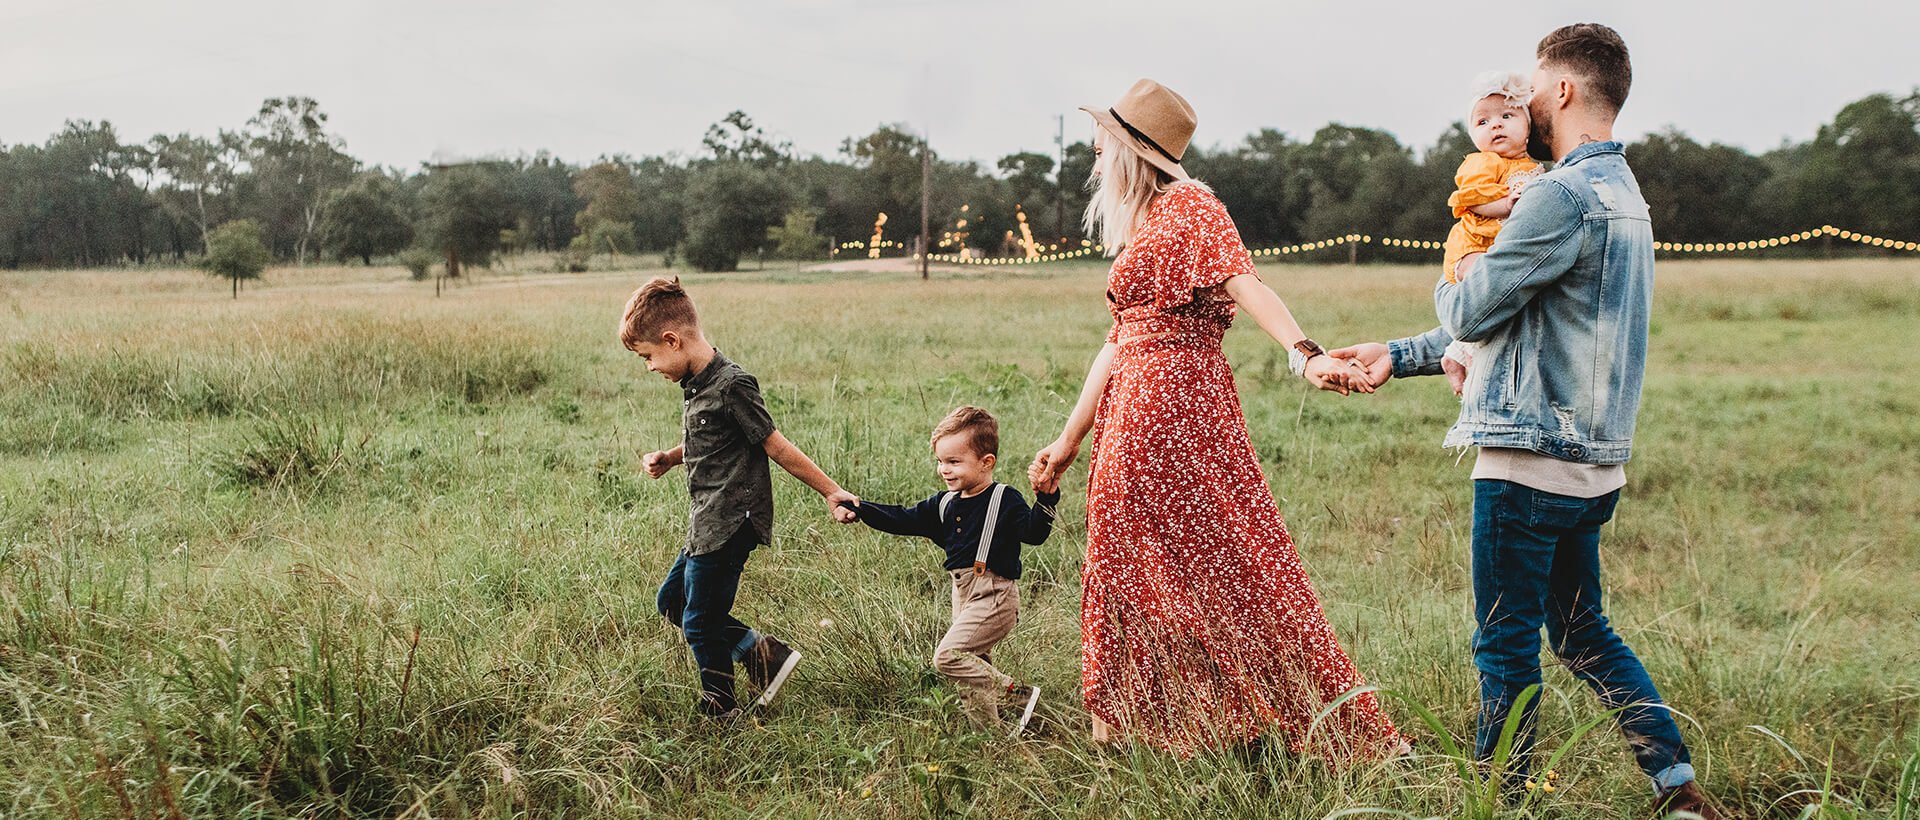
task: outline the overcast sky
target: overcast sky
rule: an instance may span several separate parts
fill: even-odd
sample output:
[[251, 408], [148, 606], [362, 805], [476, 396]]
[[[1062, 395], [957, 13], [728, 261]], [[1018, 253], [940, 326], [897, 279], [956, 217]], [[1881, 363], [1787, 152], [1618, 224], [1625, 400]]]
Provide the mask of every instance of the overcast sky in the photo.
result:
[[1452, 3], [1086, 2], [795, 0], [786, 2], [537, 0], [533, 2], [358, 0], [288, 3], [271, 0], [0, 0], [0, 143], [42, 142], [71, 117], [112, 121], [124, 140], [239, 127], [269, 95], [316, 97], [351, 153], [368, 162], [411, 168], [438, 152], [464, 157], [549, 151], [577, 163], [605, 154], [695, 153], [706, 126], [739, 108], [804, 154], [833, 155], [843, 139], [892, 121], [927, 130], [943, 157], [989, 160], [1020, 150], [1052, 151], [1056, 114], [1066, 113], [1067, 140], [1085, 140], [1092, 126], [1076, 105], [1108, 105], [1138, 77], [1153, 77], [1187, 96], [1199, 113], [1198, 145], [1229, 144], [1264, 126], [1304, 138], [1329, 121], [1387, 129], [1414, 146], [1427, 146], [1468, 107], [1464, 89], [1476, 72], [1498, 68], [1531, 71], [1533, 44], [1558, 24], [1592, 19], [1620, 29], [1633, 53], [1637, 77], [1619, 128], [1626, 139], [1672, 124], [1700, 141], [1722, 141], [1758, 151], [1810, 136], [1845, 103], [1874, 92], [1910, 93], [1920, 82], [1920, 1], [1828, 0], [1817, 3], [1598, 2], [1577, 3]]

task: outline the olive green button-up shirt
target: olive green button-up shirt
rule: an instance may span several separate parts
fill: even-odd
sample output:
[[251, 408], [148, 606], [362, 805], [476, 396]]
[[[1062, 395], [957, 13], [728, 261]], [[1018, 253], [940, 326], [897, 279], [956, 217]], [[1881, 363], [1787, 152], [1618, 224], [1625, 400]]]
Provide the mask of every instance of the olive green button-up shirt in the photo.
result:
[[745, 524], [753, 525], [759, 545], [772, 542], [773, 505], [769, 460], [763, 444], [776, 429], [766, 408], [756, 379], [718, 351], [707, 367], [680, 380], [684, 395], [683, 462], [687, 472], [691, 504], [686, 553], [696, 555], [716, 551]]

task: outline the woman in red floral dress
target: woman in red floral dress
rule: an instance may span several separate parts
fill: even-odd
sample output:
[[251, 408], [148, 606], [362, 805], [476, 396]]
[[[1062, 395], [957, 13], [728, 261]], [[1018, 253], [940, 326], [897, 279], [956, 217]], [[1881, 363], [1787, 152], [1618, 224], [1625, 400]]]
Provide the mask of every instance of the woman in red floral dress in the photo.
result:
[[1294, 751], [1319, 754], [1338, 763], [1377, 757], [1401, 747], [1403, 741], [1371, 693], [1350, 699], [1308, 735], [1316, 715], [1363, 680], [1337, 640], [1302, 566], [1254, 452], [1221, 341], [1238, 308], [1245, 309], [1270, 336], [1292, 349], [1293, 370], [1327, 390], [1368, 390], [1359, 370], [1319, 353], [1274, 292], [1260, 281], [1231, 219], [1214, 194], [1178, 166], [1195, 122], [1184, 98], [1143, 79], [1113, 109], [1089, 110], [1096, 120], [1096, 186], [1087, 226], [1121, 251], [1111, 270], [1107, 298], [1115, 321], [1062, 436], [1038, 455], [1029, 470], [1037, 481], [1064, 473], [1090, 429], [1094, 434], [1087, 512], [1088, 544], [1083, 579], [1083, 690], [1098, 740], [1117, 734], [1178, 752], [1245, 742], [1277, 728]]

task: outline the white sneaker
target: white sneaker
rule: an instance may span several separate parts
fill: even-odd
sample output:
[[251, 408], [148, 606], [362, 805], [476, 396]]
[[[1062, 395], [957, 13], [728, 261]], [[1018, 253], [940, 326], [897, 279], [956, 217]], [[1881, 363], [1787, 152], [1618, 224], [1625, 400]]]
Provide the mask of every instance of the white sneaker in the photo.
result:
[[759, 671], [766, 675], [762, 692], [754, 703], [754, 707], [763, 707], [770, 703], [801, 660], [802, 653], [772, 638], [765, 638], [754, 648], [759, 655], [754, 659], [760, 666], [749, 665], [749, 673]]
[[1008, 688], [1008, 694], [1014, 698], [1026, 697], [1023, 710], [1009, 736], [1016, 737], [1020, 735], [1031, 722], [1040, 693], [1039, 686], [1016, 684]]

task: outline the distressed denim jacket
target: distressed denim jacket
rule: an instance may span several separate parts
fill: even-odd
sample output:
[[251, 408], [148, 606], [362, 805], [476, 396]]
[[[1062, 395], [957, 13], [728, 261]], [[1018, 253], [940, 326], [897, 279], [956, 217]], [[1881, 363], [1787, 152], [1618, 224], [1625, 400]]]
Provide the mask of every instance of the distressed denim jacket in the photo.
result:
[[1587, 143], [1566, 154], [1556, 169], [1530, 183], [1490, 249], [1457, 285], [1441, 281], [1434, 293], [1440, 328], [1389, 343], [1395, 377], [1438, 374], [1445, 346], [1454, 338], [1479, 343], [1463, 393], [1461, 412], [1444, 445], [1520, 448], [1567, 461], [1614, 465], [1628, 461], [1641, 394], [1654, 280], [1653, 240], [1647, 205], [1618, 142]]

